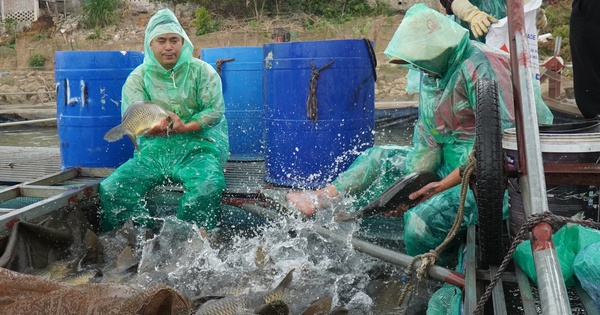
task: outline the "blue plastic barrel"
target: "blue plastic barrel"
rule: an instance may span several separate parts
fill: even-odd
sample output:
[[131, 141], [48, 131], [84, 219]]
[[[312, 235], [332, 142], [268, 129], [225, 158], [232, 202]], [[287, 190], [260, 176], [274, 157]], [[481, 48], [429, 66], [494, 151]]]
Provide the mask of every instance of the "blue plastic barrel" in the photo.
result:
[[[359, 153], [374, 145], [374, 89], [376, 61], [370, 41], [358, 40], [335, 40], [265, 44], [263, 48], [264, 103], [265, 111], [265, 178], [267, 182], [284, 186], [311, 188], [323, 187], [334, 179], [351, 164]], [[309, 114], [307, 107], [316, 108], [316, 114]]]
[[108, 130], [121, 123], [121, 93], [122, 87], [127, 77], [134, 68], [143, 62], [143, 53], [136, 51], [57, 51], [55, 55], [55, 78], [57, 89], [57, 121], [59, 145], [61, 154], [61, 168], [78, 167], [117, 167], [133, 156], [133, 146], [130, 139], [126, 137], [116, 142], [108, 142], [102, 138]]
[[[230, 152], [230, 161], [259, 161], [264, 160], [264, 144], [263, 137], [264, 129], [263, 110], [262, 47], [220, 47], [216, 48], [201, 49], [201, 59], [209, 63], [219, 71], [221, 76], [226, 110], [225, 115], [228, 121]], [[216, 64], [218, 60], [220, 65]]]

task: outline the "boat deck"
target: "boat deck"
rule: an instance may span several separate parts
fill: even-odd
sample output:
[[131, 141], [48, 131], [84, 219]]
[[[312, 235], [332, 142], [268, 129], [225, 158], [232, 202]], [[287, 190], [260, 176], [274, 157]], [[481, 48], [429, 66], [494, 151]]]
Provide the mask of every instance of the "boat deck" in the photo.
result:
[[[0, 185], [8, 186], [36, 180], [56, 173], [61, 171], [61, 165], [60, 152], [59, 148], [33, 147], [0, 146]], [[263, 180], [265, 172], [264, 161], [252, 161], [248, 162], [227, 162], [224, 167], [226, 178], [227, 189], [226, 193], [239, 194], [256, 193], [258, 188], [262, 188], [271, 186]], [[81, 173], [90, 173], [91, 177], [104, 177], [114, 170], [110, 168], [94, 169], [90, 169], [82, 168]]]

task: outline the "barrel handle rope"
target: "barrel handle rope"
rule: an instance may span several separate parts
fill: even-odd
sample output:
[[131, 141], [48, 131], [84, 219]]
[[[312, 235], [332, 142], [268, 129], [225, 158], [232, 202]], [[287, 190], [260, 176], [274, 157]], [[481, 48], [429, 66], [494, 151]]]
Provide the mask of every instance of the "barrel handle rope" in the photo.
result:
[[231, 58], [223, 59], [220, 58], [216, 60], [215, 65], [216, 70], [220, 77], [222, 77], [222, 64], [226, 62], [236, 61], [235, 60], [235, 58]]
[[368, 49], [369, 56], [372, 68], [374, 79], [375, 83], [377, 80], [376, 68], [377, 66], [377, 61], [374, 49], [373, 44], [370, 39], [365, 38], [363, 39]]
[[316, 94], [317, 86], [317, 80], [320, 76], [320, 72], [331, 66], [335, 62], [332, 60], [324, 66], [320, 68], [316, 69], [312, 60], [311, 59], [310, 64], [312, 71], [312, 73], [309, 85], [309, 95], [307, 101], [307, 114], [308, 118], [315, 122], [317, 121], [318, 117], [317, 98]]

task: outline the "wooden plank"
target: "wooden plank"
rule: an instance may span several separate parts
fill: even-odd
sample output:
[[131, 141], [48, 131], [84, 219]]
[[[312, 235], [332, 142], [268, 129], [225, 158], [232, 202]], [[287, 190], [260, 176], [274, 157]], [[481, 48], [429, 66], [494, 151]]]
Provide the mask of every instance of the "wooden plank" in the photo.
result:
[[30, 147], [0, 146], [0, 182], [19, 183], [35, 180], [41, 177], [55, 173], [60, 171], [60, 152], [59, 148]]
[[583, 116], [575, 103], [563, 102], [564, 101], [554, 99], [546, 96], [542, 96], [543, 99], [549, 108], [552, 110], [577, 117], [583, 117]]
[[[503, 284], [501, 278], [497, 283], [493, 289], [492, 294], [494, 310], [494, 315], [507, 315], [506, 302], [504, 293]], [[498, 272], [498, 266], [490, 265], [489, 268], [490, 279], [494, 279]]]
[[523, 310], [525, 315], [538, 315], [535, 307], [535, 300], [533, 296], [529, 280], [527, 276], [515, 262], [515, 272], [517, 277], [519, 289], [520, 294], [523, 305]]
[[594, 301], [589, 295], [581, 286], [580, 282], [576, 281], [575, 287], [578, 294], [580, 298], [580, 300], [584, 307], [587, 315], [599, 315], [600, 313]]
[[465, 263], [465, 291], [464, 306], [465, 314], [473, 314], [478, 302], [477, 294], [476, 287], [477, 289], [476, 264], [476, 230], [474, 225], [469, 225], [467, 232], [467, 245], [464, 259]]
[[399, 101], [397, 102], [376, 102], [375, 105], [375, 109], [378, 110], [395, 109], [416, 108], [418, 107], [418, 101]]

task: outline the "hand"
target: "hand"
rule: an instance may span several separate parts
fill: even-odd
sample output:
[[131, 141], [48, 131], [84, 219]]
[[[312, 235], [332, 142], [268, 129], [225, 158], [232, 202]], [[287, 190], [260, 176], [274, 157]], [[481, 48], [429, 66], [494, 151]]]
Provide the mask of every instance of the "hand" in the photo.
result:
[[417, 204], [419, 204], [430, 198], [432, 196], [441, 191], [440, 189], [441, 187], [441, 182], [431, 182], [420, 189], [410, 194], [409, 197], [410, 200], [414, 200], [420, 198], [421, 198]]
[[486, 13], [481, 11], [477, 11], [472, 17], [470, 22], [470, 27], [473, 34], [476, 38], [483, 36], [488, 33], [491, 23], [495, 23], [499, 21], [498, 20]]
[[473, 5], [467, 0], [454, 0], [451, 5], [451, 8], [454, 14], [460, 19], [470, 24], [471, 31], [476, 38], [480, 37], [487, 34], [490, 25], [499, 21], [497, 19], [484, 12], [483, 12]]
[[384, 216], [389, 218], [390, 217], [398, 217], [403, 216], [405, 212], [409, 210], [409, 209], [408, 205], [404, 204], [400, 204], [392, 211], [391, 211], [384, 213]]
[[[420, 189], [414, 192], [409, 195], [409, 199], [412, 200], [419, 199], [415, 206], [423, 202], [428, 199], [432, 196], [441, 191], [442, 183], [440, 182], [431, 182]], [[404, 204], [400, 204], [392, 211], [387, 212], [383, 215], [386, 217], [397, 217], [401, 216], [410, 209], [408, 205]]]
[[173, 122], [172, 117], [165, 117], [156, 125], [144, 133], [145, 136], [152, 137], [162, 136], [169, 135], [167, 134], [171, 131], [173, 124]]

